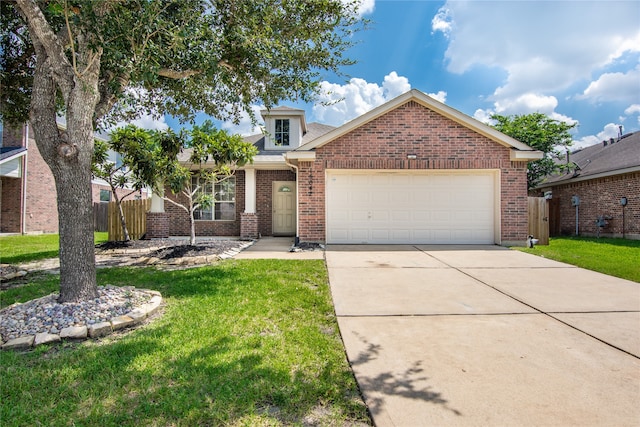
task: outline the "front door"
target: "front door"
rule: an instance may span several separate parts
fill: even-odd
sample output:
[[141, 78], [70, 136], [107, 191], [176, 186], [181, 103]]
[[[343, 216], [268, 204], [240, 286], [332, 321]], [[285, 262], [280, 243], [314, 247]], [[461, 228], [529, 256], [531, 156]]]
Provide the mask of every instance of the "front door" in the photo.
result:
[[273, 235], [287, 236], [291, 236], [295, 235], [296, 231], [296, 183], [287, 181], [273, 181], [273, 209], [272, 213], [273, 217]]

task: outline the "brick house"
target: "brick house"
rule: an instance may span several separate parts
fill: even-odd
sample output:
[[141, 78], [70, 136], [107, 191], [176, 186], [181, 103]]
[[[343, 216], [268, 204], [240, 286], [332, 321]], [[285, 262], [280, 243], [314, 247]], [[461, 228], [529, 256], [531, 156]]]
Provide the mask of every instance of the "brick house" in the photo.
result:
[[[0, 233], [58, 233], [57, 193], [53, 176], [49, 168], [40, 153], [27, 124], [17, 129], [2, 126], [0, 121]], [[93, 203], [107, 202], [110, 200], [110, 186], [105, 182], [97, 179], [92, 181]], [[147, 195], [144, 191], [138, 195], [146, 199]], [[119, 196], [130, 191], [122, 190]], [[136, 194], [128, 197], [135, 198]]]
[[[196, 235], [256, 237], [270, 235], [288, 235], [310, 242], [373, 244], [524, 244], [527, 234], [527, 200], [526, 167], [528, 161], [541, 158], [542, 153], [417, 91], [412, 90], [337, 128], [305, 121], [304, 111], [283, 107], [262, 111], [266, 133], [247, 138], [260, 149], [253, 163], [237, 171], [231, 183], [207, 189], [214, 194], [217, 201], [207, 212], [198, 212]], [[177, 207], [155, 200], [148, 221], [148, 237], [188, 234], [188, 216]]]
[[535, 190], [540, 195], [546, 195], [549, 202], [549, 227], [551, 236], [568, 235], [623, 237], [633, 239], [640, 239], [640, 132], [634, 132], [568, 154], [567, 164], [574, 166], [565, 173], [549, 177]]

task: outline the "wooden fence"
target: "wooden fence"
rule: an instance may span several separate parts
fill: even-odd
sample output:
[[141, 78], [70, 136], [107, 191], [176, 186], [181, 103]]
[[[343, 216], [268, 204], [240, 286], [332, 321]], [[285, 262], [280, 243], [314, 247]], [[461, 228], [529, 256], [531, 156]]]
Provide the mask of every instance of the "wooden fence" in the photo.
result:
[[108, 203], [100, 202], [94, 202], [93, 207], [94, 231], [103, 232], [108, 232]]
[[[130, 200], [121, 202], [124, 215], [130, 239], [134, 240], [139, 239], [146, 233], [146, 214], [151, 205], [151, 198], [139, 200]], [[124, 239], [121, 222], [116, 202], [110, 202], [108, 205], [108, 235], [109, 241], [120, 241]]]
[[534, 236], [538, 241], [539, 245], [549, 245], [549, 209], [547, 200], [542, 197], [528, 197], [528, 226], [529, 234]]

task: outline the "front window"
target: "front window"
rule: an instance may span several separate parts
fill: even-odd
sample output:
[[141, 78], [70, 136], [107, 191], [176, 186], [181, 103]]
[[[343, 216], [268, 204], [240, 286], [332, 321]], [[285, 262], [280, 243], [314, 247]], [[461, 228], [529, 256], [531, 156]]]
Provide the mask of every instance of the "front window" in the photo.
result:
[[232, 221], [236, 219], [235, 198], [235, 177], [226, 177], [221, 181], [214, 184], [210, 181], [206, 182], [199, 177], [193, 177], [193, 186], [200, 185], [198, 193], [203, 193], [211, 196], [214, 201], [211, 206], [203, 209], [198, 209], [194, 211], [194, 218], [197, 220], [209, 220]]
[[290, 136], [290, 131], [289, 133], [290, 125], [289, 119], [276, 119], [275, 124], [275, 132], [274, 137], [276, 146], [289, 146]]

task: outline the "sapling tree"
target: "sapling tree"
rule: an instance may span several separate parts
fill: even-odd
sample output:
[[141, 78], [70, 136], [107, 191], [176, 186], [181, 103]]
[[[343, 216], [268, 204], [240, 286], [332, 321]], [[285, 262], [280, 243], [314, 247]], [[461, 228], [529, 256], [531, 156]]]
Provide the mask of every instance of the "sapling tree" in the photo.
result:
[[[109, 160], [110, 147], [109, 143], [100, 139], [96, 139], [94, 146], [94, 154], [92, 168], [92, 172], [94, 177], [102, 179], [110, 185], [110, 191], [116, 206], [123, 234], [123, 241], [129, 241], [130, 237], [125, 217], [122, 206], [122, 201], [128, 197], [144, 188], [144, 184], [138, 180], [136, 180], [127, 164], [123, 160], [119, 163]], [[118, 190], [123, 191], [120, 195]]]
[[[238, 168], [250, 162], [257, 153], [257, 148], [252, 144], [247, 142], [239, 135], [233, 135], [223, 130], [216, 129], [211, 121], [207, 120], [201, 125], [196, 125], [191, 129], [176, 133], [170, 130], [162, 131], [148, 131], [131, 125], [114, 131], [111, 135], [112, 147], [122, 154], [136, 181], [153, 188], [156, 194], [164, 194], [164, 188], [168, 187], [177, 198], [163, 196], [164, 200], [182, 209], [188, 214], [190, 222], [190, 244], [195, 244], [195, 211], [209, 208], [216, 202], [215, 185], [231, 178]], [[182, 152], [186, 161], [181, 162], [179, 156]]]

